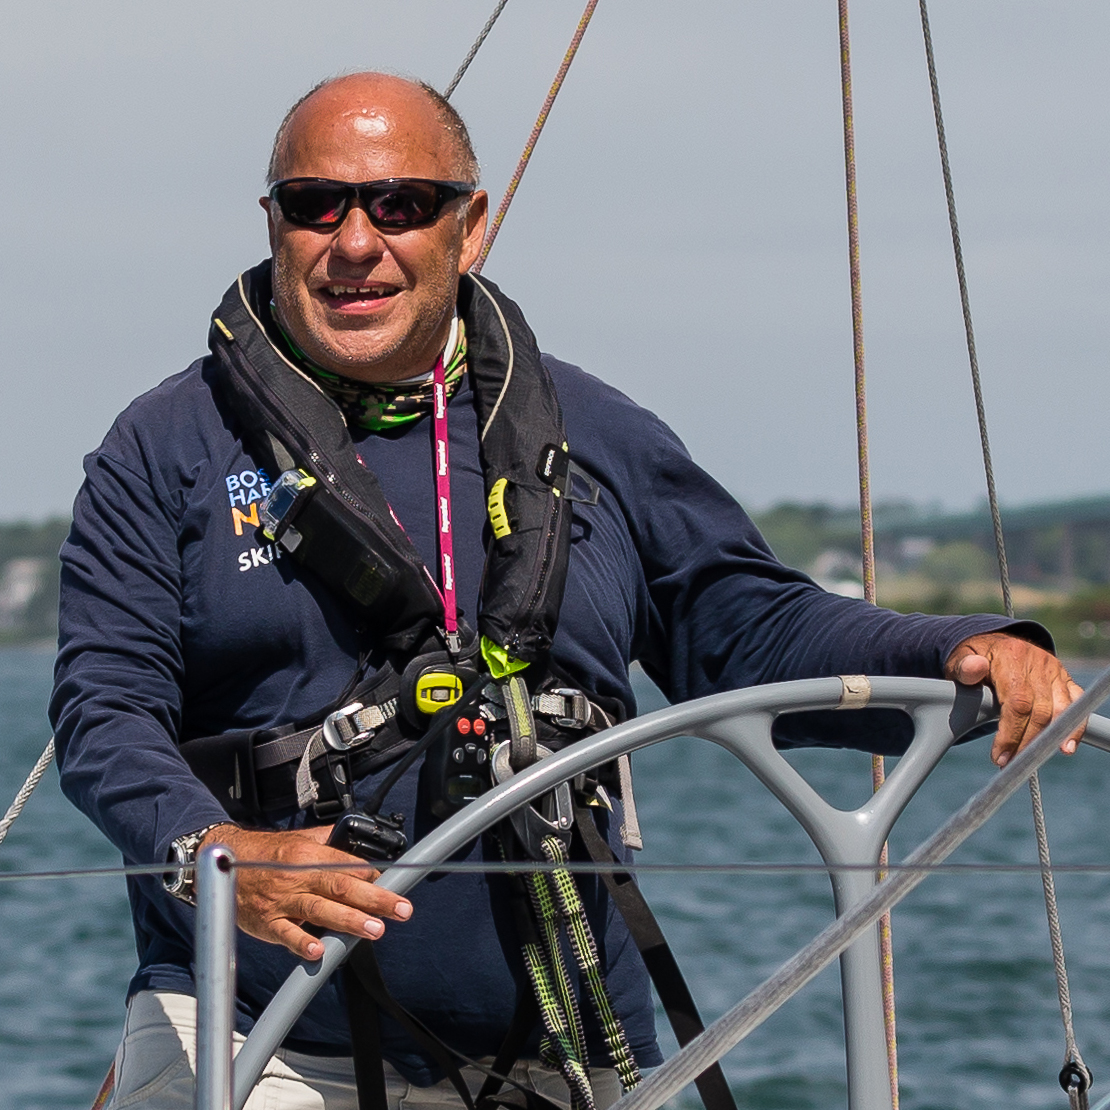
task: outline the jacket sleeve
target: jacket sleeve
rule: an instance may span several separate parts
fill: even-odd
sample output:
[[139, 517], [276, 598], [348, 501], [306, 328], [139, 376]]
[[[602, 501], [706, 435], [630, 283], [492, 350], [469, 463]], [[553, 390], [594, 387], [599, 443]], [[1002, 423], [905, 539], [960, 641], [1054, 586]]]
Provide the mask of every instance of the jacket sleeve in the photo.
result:
[[155, 488], [158, 480], [152, 468], [124, 464], [103, 448], [86, 459], [86, 479], [75, 502], [73, 527], [62, 551], [59, 651], [50, 708], [64, 793], [112, 840], [130, 862], [163, 862], [173, 838], [228, 818], [213, 796], [195, 779], [177, 750], [176, 739], [181, 719], [183, 671], [181, 640], [182, 575], [178, 550], [178, 494]]
[[780, 563], [736, 500], [694, 462], [671, 430], [656, 420], [654, 460], [645, 469], [641, 511], [630, 513], [645, 573], [648, 602], [641, 643], [641, 661], [672, 701], [682, 701], [723, 690], [764, 683], [838, 674], [860, 674], [941, 677], [947, 657], [962, 640], [978, 632], [1003, 629], [1052, 650], [1052, 640], [1040, 625], [992, 616], [954, 617], [904, 615], [826, 592], [805, 575]]

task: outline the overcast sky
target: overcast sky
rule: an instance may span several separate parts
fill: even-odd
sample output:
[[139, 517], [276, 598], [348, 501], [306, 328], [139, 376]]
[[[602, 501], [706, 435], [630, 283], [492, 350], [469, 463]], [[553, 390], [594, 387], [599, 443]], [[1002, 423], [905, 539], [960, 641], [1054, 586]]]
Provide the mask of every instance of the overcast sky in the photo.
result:
[[[584, 366], [667, 418], [713, 475], [754, 508], [785, 498], [851, 503], [855, 497], [855, 438], [835, 0], [602, 0], [485, 273], [523, 305], [543, 348]], [[6, 4], [0, 47], [2, 401], [0, 521], [67, 512], [80, 478], [80, 462], [130, 399], [204, 353], [209, 314], [237, 273], [266, 255], [264, 216], [257, 206], [271, 137], [287, 105], [323, 75], [360, 68], [389, 67], [445, 86], [493, 6], [493, 0], [406, 0], [402, 3], [204, 0], [173, 4], [135, 0]], [[932, 0], [930, 9], [1000, 491], [1006, 503], [1110, 492], [1110, 325], [1110, 218], [1108, 214], [1110, 5], [1103, 0]], [[982, 472], [915, 0], [851, 0], [865, 318], [875, 495], [970, 506], [982, 496]], [[579, 16], [583, 0], [512, 0], [454, 99], [473, 130], [487, 188], [499, 198]]]

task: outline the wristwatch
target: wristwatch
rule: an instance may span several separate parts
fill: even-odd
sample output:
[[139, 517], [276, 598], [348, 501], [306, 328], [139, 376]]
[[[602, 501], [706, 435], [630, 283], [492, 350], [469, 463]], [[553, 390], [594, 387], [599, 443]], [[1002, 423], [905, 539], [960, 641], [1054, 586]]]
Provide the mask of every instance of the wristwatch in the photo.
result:
[[195, 892], [196, 880], [195, 862], [197, 850], [206, 835], [219, 826], [235, 824], [229, 820], [215, 823], [193, 832], [185, 834], [175, 839], [171, 844], [168, 855], [169, 861], [177, 864], [179, 869], [166, 873], [163, 877], [163, 886], [167, 893], [189, 905], [196, 906]]

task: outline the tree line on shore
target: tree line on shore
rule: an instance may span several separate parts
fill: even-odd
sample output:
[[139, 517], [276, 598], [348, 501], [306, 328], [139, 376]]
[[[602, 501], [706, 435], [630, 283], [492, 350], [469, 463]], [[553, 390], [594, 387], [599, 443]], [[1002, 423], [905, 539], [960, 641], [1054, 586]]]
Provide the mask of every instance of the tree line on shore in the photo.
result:
[[[891, 502], [875, 506], [878, 603], [897, 610], [943, 613], [1002, 612], [1002, 603], [993, 539], [985, 512], [954, 518], [904, 502]], [[1067, 508], [1076, 502], [1061, 502], [1054, 513], [1049, 506], [1015, 532], [1019, 558], [1011, 560], [1015, 606], [1019, 615], [1047, 624], [1063, 654], [1077, 656], [1110, 656], [1110, 521], [1084, 519], [1081, 528], [1072, 527]], [[0, 645], [52, 640], [55, 636], [58, 593], [58, 552], [68, 529], [68, 520], [56, 518], [44, 521], [0, 523]], [[859, 510], [822, 504], [781, 503], [752, 516], [780, 559], [806, 571], [826, 588], [861, 596]]]

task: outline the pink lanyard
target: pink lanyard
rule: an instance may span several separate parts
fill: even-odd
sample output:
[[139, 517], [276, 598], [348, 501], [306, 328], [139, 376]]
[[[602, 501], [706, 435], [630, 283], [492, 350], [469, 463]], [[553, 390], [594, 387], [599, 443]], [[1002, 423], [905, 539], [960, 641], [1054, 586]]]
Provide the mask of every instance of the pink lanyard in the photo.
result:
[[458, 626], [456, 593], [453, 566], [453, 540], [452, 536], [446, 389], [444, 361], [442, 355], [437, 361], [434, 371], [434, 428], [438, 532], [438, 538], [445, 630], [449, 639], [457, 639]]

